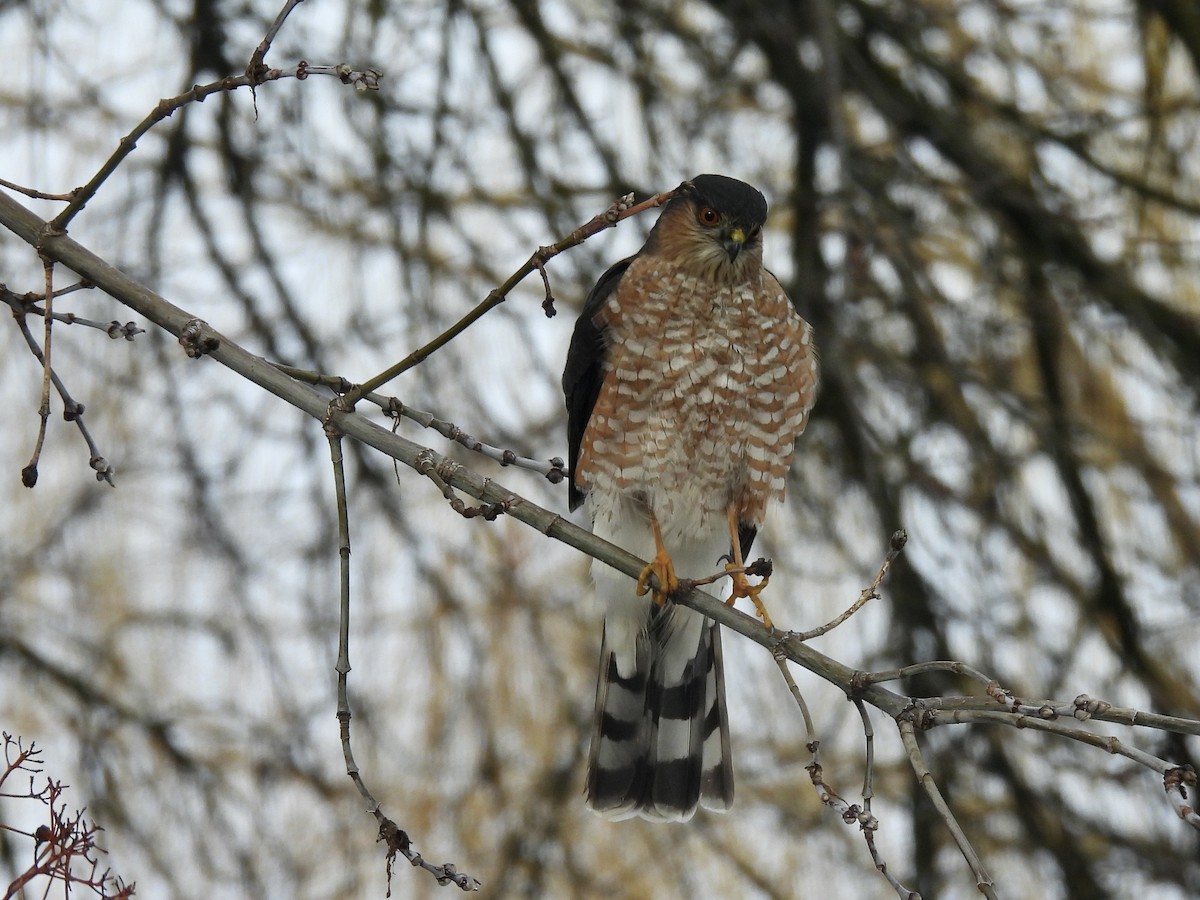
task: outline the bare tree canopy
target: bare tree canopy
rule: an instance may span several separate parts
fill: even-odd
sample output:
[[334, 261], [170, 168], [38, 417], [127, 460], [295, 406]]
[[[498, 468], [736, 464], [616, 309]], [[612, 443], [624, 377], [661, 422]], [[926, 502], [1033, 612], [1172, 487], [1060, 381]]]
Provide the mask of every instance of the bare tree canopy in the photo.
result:
[[[404, 3], [0, 1], [0, 296], [13, 314], [0, 331], [0, 717], [9, 768], [0, 782], [0, 885], [16, 884], [64, 838], [40, 831], [49, 802], [87, 811], [58, 825], [109, 850], [101, 863], [151, 897], [421, 897], [476, 887], [495, 897], [1190, 897], [1200, 894], [1196, 767], [1200, 743], [1200, 18], [1192, 1], [687, 0]], [[566, 508], [566, 418], [559, 382], [575, 315], [601, 272], [640, 246], [666, 191], [704, 171], [751, 182], [770, 200], [764, 258], [815, 331], [824, 383], [790, 475], [787, 503], [770, 513], [752, 554], [770, 558], [772, 633], [696, 588], [675, 597], [721, 621], [738, 796], [732, 811], [676, 825], [605, 821], [586, 811], [581, 793], [600, 633], [586, 573], [593, 555], [635, 575], [643, 562], [592, 539]]]

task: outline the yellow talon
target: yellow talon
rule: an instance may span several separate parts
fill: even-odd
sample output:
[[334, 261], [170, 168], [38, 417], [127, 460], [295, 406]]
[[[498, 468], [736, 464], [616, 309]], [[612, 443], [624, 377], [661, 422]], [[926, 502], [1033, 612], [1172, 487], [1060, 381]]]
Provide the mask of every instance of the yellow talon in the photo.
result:
[[732, 573], [733, 590], [731, 596], [725, 602], [732, 606], [739, 599], [747, 598], [751, 599], [759, 616], [768, 630], [774, 630], [774, 625], [759, 595], [769, 582], [769, 576], [763, 578], [761, 582], [756, 585], [751, 585], [743, 570], [744, 566], [740, 563], [731, 563], [726, 566], [726, 570]]
[[678, 580], [674, 571], [673, 563], [669, 556], [659, 556], [640, 573], [637, 584], [637, 595], [642, 596], [652, 589], [648, 586], [648, 580], [653, 574], [661, 588], [653, 590], [652, 598], [657, 605], [661, 606], [665, 605], [669, 595], [678, 588]]
[[643, 596], [650, 590], [648, 579], [653, 575], [660, 586], [652, 592], [652, 600], [660, 607], [665, 604], [670, 594], [678, 588], [679, 583], [671, 557], [666, 549], [656, 517], [650, 512], [650, 521], [656, 546], [656, 554], [654, 559], [640, 574], [637, 581], [637, 596]]
[[731, 504], [728, 509], [728, 523], [731, 536], [732, 560], [726, 567], [726, 571], [731, 573], [733, 588], [731, 595], [725, 602], [731, 606], [739, 599], [748, 598], [752, 600], [758, 615], [767, 629], [774, 631], [774, 625], [759, 596], [769, 582], [769, 575], [756, 585], [751, 585], [744, 571], [745, 565], [740, 544], [737, 510], [735, 505]]

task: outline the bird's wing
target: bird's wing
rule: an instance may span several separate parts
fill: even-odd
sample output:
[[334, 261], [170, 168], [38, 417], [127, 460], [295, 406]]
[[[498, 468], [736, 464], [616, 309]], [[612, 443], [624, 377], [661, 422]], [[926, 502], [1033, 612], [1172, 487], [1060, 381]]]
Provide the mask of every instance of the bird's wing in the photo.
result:
[[562, 382], [568, 414], [569, 470], [569, 506], [572, 511], [582, 503], [584, 493], [576, 486], [575, 471], [582, 440], [598, 396], [604, 375], [604, 361], [607, 351], [607, 341], [604, 330], [594, 322], [596, 315], [612, 293], [634, 257], [629, 257], [615, 264], [604, 273], [589, 293], [576, 324], [570, 345]]
[[748, 555], [756, 537], [758, 528], [756, 524], [744, 522], [739, 522], [738, 527], [738, 536], [740, 549], [746, 562], [750, 562]]

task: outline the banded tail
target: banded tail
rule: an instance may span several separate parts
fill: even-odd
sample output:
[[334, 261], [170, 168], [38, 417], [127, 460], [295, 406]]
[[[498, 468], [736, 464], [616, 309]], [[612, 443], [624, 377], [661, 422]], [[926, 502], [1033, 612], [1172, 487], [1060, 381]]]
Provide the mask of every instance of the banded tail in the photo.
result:
[[734, 794], [719, 626], [694, 611], [671, 603], [661, 608], [648, 603], [648, 622], [630, 631], [606, 619], [586, 787], [588, 807], [610, 819], [619, 820], [637, 816], [654, 821], [687, 821], [699, 806], [722, 812], [731, 806]]

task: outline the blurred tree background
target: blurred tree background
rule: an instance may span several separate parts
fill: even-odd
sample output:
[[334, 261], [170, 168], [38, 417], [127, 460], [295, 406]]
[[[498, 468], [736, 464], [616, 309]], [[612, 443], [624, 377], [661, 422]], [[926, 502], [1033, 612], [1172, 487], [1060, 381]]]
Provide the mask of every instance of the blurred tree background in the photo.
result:
[[[1200, 21], [1193, 0], [733, 0], [460, 0], [398, 3], [309, 1], [290, 15], [267, 60], [383, 69], [381, 91], [360, 95], [329, 78], [281, 81], [187, 105], [151, 131], [71, 226], [73, 238], [253, 351], [292, 365], [363, 381], [446, 328], [526, 259], [633, 189], [642, 197], [702, 171], [724, 172], [760, 186], [772, 204], [765, 256], [819, 336], [825, 384], [781, 506], [760, 538], [777, 571], [767, 596], [777, 622], [800, 631], [836, 616], [870, 580], [896, 527], [912, 537], [879, 600], [815, 646], [861, 671], [959, 658], [1026, 698], [1095, 697], [1156, 712], [1199, 717], [1200, 387]], [[41, 370], [12, 324], [1, 329], [0, 727], [43, 745], [47, 767], [102, 826], [114, 868], [148, 897], [383, 897], [386, 882], [374, 824], [344, 773], [334, 711], [338, 546], [327, 446], [318, 424], [214, 364], [187, 360], [171, 337], [153, 328], [130, 343], [60, 323], [53, 358], [116, 474], [116, 490], [93, 480], [84, 445], [56, 407], [36, 489], [19, 485], [36, 433]], [[600, 632], [583, 556], [508, 518], [461, 520], [426, 480], [348, 442], [354, 581], [351, 694], [356, 757], [375, 795], [431, 861], [452, 860], [496, 897], [893, 897], [856, 832], [820, 804], [808, 781], [805, 731], [768, 654], [732, 634], [725, 639], [738, 799], [733, 812], [677, 826], [604, 822], [585, 811], [580, 791]], [[0, 177], [48, 192], [82, 185], [159, 99], [240, 71], [279, 8], [268, 0], [8, 0], [0, 3], [0, 51], [9, 62], [0, 101]], [[1101, 751], [1015, 729], [960, 726], [923, 735], [926, 759], [1004, 896], [1185, 898], [1200, 893], [1200, 841], [1173, 813], [1154, 774]], [[575, 311], [604, 267], [638, 247], [653, 218], [643, 215], [554, 259], [548, 268], [561, 315], [545, 319], [536, 276], [461, 337], [385, 389], [487, 441], [539, 459], [566, 455], [559, 379]], [[893, 874], [928, 898], [976, 896], [972, 876], [914, 778], [893, 729], [876, 716], [878, 844]], [[852, 802], [861, 788], [864, 738], [857, 712], [835, 688], [798, 672], [819, 728], [827, 780]], [[407, 421], [400, 430], [565, 516], [566, 486], [492, 464]], [[41, 290], [41, 266], [28, 245], [0, 232], [0, 279], [13, 291]], [[1195, 738], [1100, 727], [1181, 765], [1200, 756]], [[65, 296], [54, 309], [123, 323], [129, 312], [95, 290]], [[0, 884], [27, 866], [28, 840], [0, 831]], [[392, 883], [398, 897], [454, 894], [401, 863]], [[920, 695], [978, 689], [951, 676], [922, 676], [902, 688]], [[15, 802], [0, 799], [0, 822], [20, 819]], [[18, 198], [49, 218], [62, 204]]]

